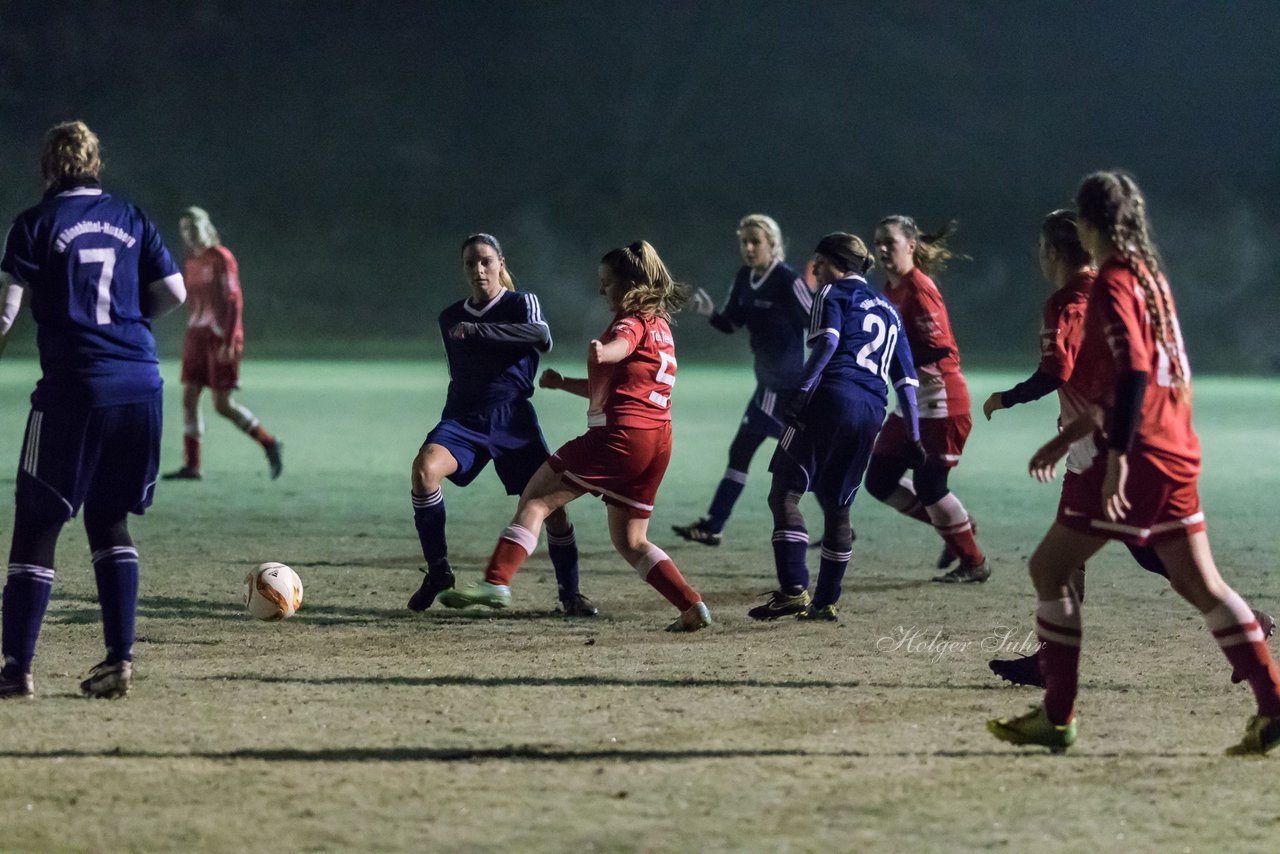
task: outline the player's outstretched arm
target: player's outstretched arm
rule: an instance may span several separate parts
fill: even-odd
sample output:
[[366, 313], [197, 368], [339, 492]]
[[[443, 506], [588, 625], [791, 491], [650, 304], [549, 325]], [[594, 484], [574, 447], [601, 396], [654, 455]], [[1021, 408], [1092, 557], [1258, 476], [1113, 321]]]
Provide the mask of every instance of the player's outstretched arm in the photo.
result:
[[565, 377], [553, 369], [545, 369], [539, 380], [539, 386], [543, 388], [564, 390], [568, 392], [585, 398], [589, 397], [588, 380], [584, 378], [575, 378]]
[[1, 357], [7, 344], [9, 336], [21, 306], [23, 287], [15, 282], [6, 274], [0, 272], [0, 285], [4, 286], [0, 294], [0, 349]]
[[1037, 400], [1055, 391], [1063, 385], [1064, 379], [1037, 370], [1027, 379], [1006, 391], [993, 393], [983, 404], [984, 415], [989, 421], [994, 411]]
[[626, 358], [634, 349], [634, 344], [625, 338], [619, 337], [605, 344], [594, 338], [590, 343], [588, 353], [588, 364], [603, 365], [616, 364]]

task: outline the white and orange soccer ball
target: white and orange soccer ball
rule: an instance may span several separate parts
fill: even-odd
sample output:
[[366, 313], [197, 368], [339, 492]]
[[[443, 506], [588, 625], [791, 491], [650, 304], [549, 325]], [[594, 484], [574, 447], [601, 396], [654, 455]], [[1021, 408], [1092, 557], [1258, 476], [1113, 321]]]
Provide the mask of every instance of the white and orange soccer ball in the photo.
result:
[[297, 573], [287, 565], [275, 562], [264, 563], [244, 578], [244, 603], [250, 614], [260, 620], [276, 621], [292, 617], [301, 605], [303, 597], [303, 585]]

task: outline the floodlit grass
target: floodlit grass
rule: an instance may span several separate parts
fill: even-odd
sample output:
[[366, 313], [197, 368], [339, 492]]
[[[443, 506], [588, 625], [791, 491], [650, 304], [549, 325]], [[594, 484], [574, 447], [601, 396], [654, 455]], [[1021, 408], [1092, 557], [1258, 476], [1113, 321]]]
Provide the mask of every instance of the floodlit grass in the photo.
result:
[[[442, 404], [446, 371], [437, 363], [280, 362], [248, 364], [241, 399], [286, 441], [284, 478], [271, 483], [258, 447], [210, 414], [203, 483], [162, 483], [154, 509], [133, 523], [144, 571], [134, 694], [122, 702], [89, 702], [74, 695], [81, 673], [102, 655], [86, 541], [77, 522], [60, 544], [58, 581], [36, 660], [37, 700], [0, 704], [0, 848], [7, 850], [429, 850], [1148, 851], [1275, 850], [1277, 823], [1271, 765], [1222, 757], [1253, 707], [1193, 611], [1113, 545], [1091, 566], [1078, 746], [1061, 758], [996, 742], [984, 731], [985, 718], [1022, 711], [1039, 692], [1002, 686], [986, 670], [991, 638], [1007, 626], [1015, 643], [1029, 631], [1033, 600], [1024, 560], [1052, 519], [1058, 489], [1028, 480], [1025, 460], [1053, 431], [1055, 404], [1047, 401], [980, 419], [952, 486], [978, 520], [996, 575], [981, 588], [928, 585], [939, 543], [933, 533], [862, 497], [853, 508], [858, 538], [839, 625], [752, 624], [744, 612], [772, 583], [765, 446], [722, 548], [681, 545], [668, 530], [703, 513], [752, 382], [747, 371], [682, 366], [675, 396], [676, 449], [651, 530], [709, 602], [717, 626], [693, 637], [662, 633], [674, 611], [609, 550], [602, 505], [587, 498], [571, 507], [583, 553], [583, 588], [604, 611], [595, 622], [554, 617], [555, 589], [544, 550], [516, 577], [514, 610], [500, 615], [405, 611], [421, 563], [408, 500], [408, 464]], [[1255, 607], [1277, 611], [1275, 499], [1280, 482], [1280, 385], [1270, 380], [1197, 379], [1197, 424], [1205, 446], [1204, 499], [1219, 565]], [[446, 488], [453, 563], [473, 579], [514, 506], [490, 474], [465, 491]], [[266, 559], [292, 564], [307, 585], [300, 615], [284, 624], [258, 624], [238, 604], [244, 572]], [[35, 365], [0, 362], [0, 487], [10, 496]], [[581, 431], [583, 400], [545, 391], [535, 398], [552, 447]], [[179, 390], [171, 374], [164, 469], [180, 464]], [[975, 403], [1016, 377], [974, 373]], [[916, 629], [922, 650], [878, 642]], [[12, 498], [0, 502], [0, 536], [10, 534]]]

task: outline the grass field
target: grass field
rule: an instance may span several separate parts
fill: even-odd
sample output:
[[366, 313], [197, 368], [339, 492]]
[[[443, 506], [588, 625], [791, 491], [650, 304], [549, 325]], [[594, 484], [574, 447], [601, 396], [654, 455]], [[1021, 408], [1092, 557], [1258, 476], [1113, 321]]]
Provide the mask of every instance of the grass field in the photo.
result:
[[[668, 529], [704, 512], [752, 381], [747, 371], [682, 367], [675, 397], [676, 449], [651, 530], [707, 599], [718, 624], [694, 637], [661, 632], [675, 612], [609, 550], [602, 505], [586, 498], [571, 507], [583, 553], [583, 588], [604, 611], [595, 622], [555, 617], [555, 585], [543, 550], [516, 576], [514, 610], [501, 615], [405, 611], [421, 562], [408, 501], [408, 464], [443, 402], [445, 370], [438, 363], [251, 362], [242, 399], [286, 442], [284, 478], [271, 482], [259, 449], [224, 422], [209, 420], [203, 483], [162, 483], [155, 506], [133, 526], [144, 559], [134, 692], [125, 702], [89, 702], [75, 695], [81, 673], [102, 655], [86, 541], [77, 522], [61, 540], [58, 582], [36, 659], [37, 700], [0, 704], [0, 850], [849, 851], [1276, 851], [1280, 825], [1273, 774], [1280, 764], [1223, 758], [1253, 707], [1193, 611], [1113, 545], [1091, 567], [1078, 745], [1064, 757], [1006, 746], [985, 733], [985, 718], [1024, 710], [1039, 692], [1001, 686], [985, 668], [994, 635], [1026, 636], [1034, 603], [1024, 560], [1051, 520], [1058, 489], [1026, 478], [1026, 458], [1053, 430], [1055, 404], [1045, 401], [978, 423], [951, 485], [977, 518], [995, 573], [987, 585], [955, 588], [927, 584], [939, 542], [931, 532], [862, 497], [853, 509], [858, 538], [839, 625], [753, 624], [744, 612], [773, 581], [764, 450], [721, 549], [678, 544]], [[1219, 565], [1255, 607], [1278, 612], [1276, 496], [1280, 483], [1280, 382], [1208, 378], [1197, 380], [1197, 422], [1207, 461], [1202, 490]], [[473, 579], [514, 506], [489, 474], [466, 491], [446, 488], [453, 564]], [[238, 603], [244, 572], [266, 559], [292, 564], [307, 585], [301, 613], [283, 625], [253, 622]], [[0, 537], [10, 533], [13, 481], [35, 364], [0, 363]], [[551, 445], [576, 435], [584, 422], [580, 399], [544, 391], [536, 400]], [[170, 376], [164, 468], [178, 465], [181, 425], [176, 378]], [[975, 402], [1014, 377], [972, 374]], [[881, 641], [917, 630], [915, 650]]]

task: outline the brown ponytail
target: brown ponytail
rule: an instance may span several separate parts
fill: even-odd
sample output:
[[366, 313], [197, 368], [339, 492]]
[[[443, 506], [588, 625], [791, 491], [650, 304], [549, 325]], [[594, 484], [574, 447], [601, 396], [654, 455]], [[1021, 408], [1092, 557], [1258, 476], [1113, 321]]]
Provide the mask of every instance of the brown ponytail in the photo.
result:
[[624, 311], [644, 316], [658, 316], [668, 320], [684, 305], [688, 298], [688, 287], [674, 280], [654, 247], [646, 241], [640, 240], [606, 253], [600, 262], [628, 287], [622, 299], [622, 307]]

